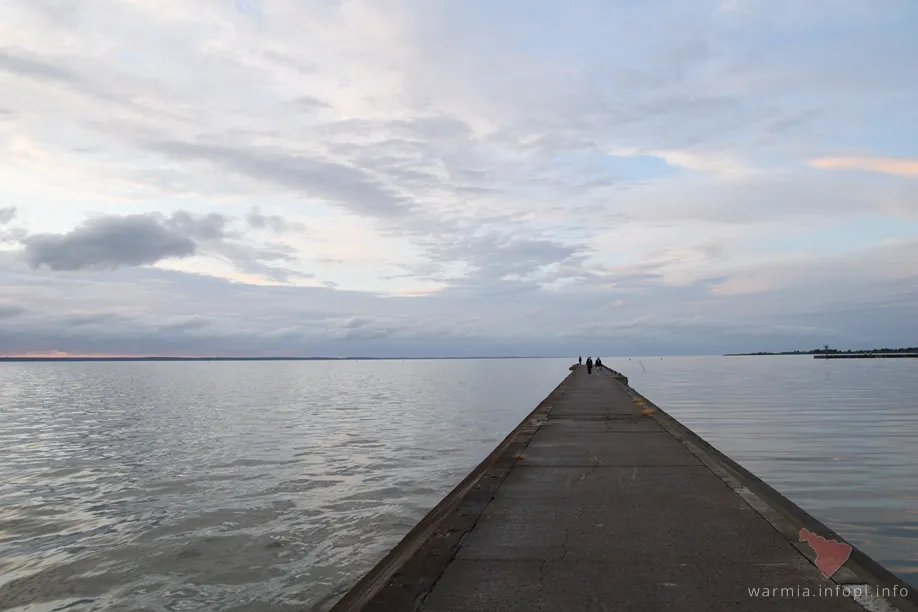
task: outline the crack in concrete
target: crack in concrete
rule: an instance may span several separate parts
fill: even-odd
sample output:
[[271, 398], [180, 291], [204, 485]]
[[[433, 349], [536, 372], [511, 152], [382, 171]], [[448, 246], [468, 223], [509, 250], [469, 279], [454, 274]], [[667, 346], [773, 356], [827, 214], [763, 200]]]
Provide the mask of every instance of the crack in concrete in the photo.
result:
[[578, 480], [582, 482], [594, 473], [601, 466], [601, 462], [594, 455], [593, 458], [598, 462], [590, 466], [578, 466], [581, 467], [590, 467], [590, 469], [581, 476]]
[[540, 562], [539, 573], [540, 573], [539, 584], [539, 589], [535, 596], [539, 599], [539, 603], [541, 603], [541, 596], [544, 590], [545, 586], [545, 566], [548, 560], [544, 560]]

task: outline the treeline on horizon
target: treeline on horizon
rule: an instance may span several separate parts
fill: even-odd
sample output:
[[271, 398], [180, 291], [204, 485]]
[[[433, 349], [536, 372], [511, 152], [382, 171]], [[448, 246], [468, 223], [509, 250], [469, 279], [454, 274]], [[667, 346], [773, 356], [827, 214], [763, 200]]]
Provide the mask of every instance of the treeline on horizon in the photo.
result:
[[918, 346], [902, 348], [886, 348], [874, 349], [852, 350], [851, 349], [845, 350], [833, 349], [826, 346], [822, 348], [805, 351], [797, 350], [793, 351], [773, 352], [762, 351], [753, 353], [737, 353], [729, 354], [729, 356], [744, 355], [805, 355], [828, 354], [866, 354], [889, 353], [895, 354], [900, 353], [914, 353], [918, 354]]

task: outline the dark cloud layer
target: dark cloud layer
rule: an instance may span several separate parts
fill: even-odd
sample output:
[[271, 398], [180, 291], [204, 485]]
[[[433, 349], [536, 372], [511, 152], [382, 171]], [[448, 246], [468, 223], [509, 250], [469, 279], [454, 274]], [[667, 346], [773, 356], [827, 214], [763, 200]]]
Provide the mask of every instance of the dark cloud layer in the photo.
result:
[[[33, 269], [44, 267], [57, 272], [69, 272], [81, 270], [112, 270], [122, 267], [148, 266], [164, 260], [187, 258], [196, 255], [205, 255], [227, 261], [240, 272], [282, 282], [294, 277], [307, 278], [312, 275], [291, 268], [290, 264], [297, 261], [296, 251], [284, 245], [253, 245], [240, 240], [244, 234], [233, 229], [234, 218], [219, 214], [194, 215], [184, 211], [177, 211], [168, 217], [158, 214], [95, 217], [69, 232], [61, 234], [32, 234], [21, 239], [23, 257]], [[281, 216], [271, 216], [255, 220], [276, 231], [287, 229], [287, 224]], [[251, 214], [247, 222], [252, 225]]]
[[[707, 279], [684, 286], [666, 286], [655, 283], [613, 285], [600, 288], [587, 282], [557, 291], [534, 287], [493, 297], [457, 292], [412, 298], [396, 298], [321, 287], [256, 287], [202, 276], [151, 268], [120, 268], [102, 277], [78, 271], [69, 272], [67, 286], [50, 284], [46, 279], [55, 273], [42, 270], [28, 285], [14, 266], [0, 258], [0, 284], [20, 283], [18, 296], [37, 306], [26, 310], [13, 303], [0, 312], [0, 353], [48, 350], [114, 353], [221, 355], [437, 356], [560, 355], [586, 352], [607, 355], [688, 354], [811, 348], [827, 343], [841, 347], [914, 344], [918, 334], [918, 277], [870, 281], [872, 294], [890, 297], [880, 311], [866, 295], [857, 300], [843, 297], [862, 285], [856, 276], [874, 272], [841, 261], [853, 278], [827, 278], [810, 291], [784, 289], [712, 300], [710, 291], [726, 279]], [[116, 301], [118, 312], [106, 305]], [[51, 304], [67, 304], [64, 311]]]
[[24, 308], [19, 306], [14, 305], [10, 305], [0, 304], [0, 319], [7, 319], [19, 316], [24, 314], [28, 311]]
[[55, 271], [71, 271], [85, 269], [105, 270], [126, 266], [150, 265], [162, 260], [172, 258], [184, 258], [195, 254], [198, 246], [194, 239], [203, 231], [216, 231], [213, 225], [205, 222], [199, 227], [200, 220], [175, 217], [163, 220], [154, 215], [131, 215], [123, 217], [102, 217], [88, 221], [81, 226], [65, 234], [35, 234], [24, 238], [24, 256], [33, 269], [44, 265]]

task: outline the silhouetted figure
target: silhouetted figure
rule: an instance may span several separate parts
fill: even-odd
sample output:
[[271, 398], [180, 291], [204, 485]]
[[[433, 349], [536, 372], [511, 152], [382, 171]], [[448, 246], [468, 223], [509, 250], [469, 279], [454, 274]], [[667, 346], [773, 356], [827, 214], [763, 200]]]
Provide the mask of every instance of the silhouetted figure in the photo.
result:
[[593, 364], [592, 358], [588, 357], [586, 362], [587, 372], [589, 376], [592, 372]]
[[583, 361], [582, 360], [582, 356], [580, 357], [578, 357], [578, 364], [581, 365], [582, 365]]
[[602, 365], [601, 358], [597, 357], [595, 364], [597, 371], [598, 375], [601, 371], [601, 367]]

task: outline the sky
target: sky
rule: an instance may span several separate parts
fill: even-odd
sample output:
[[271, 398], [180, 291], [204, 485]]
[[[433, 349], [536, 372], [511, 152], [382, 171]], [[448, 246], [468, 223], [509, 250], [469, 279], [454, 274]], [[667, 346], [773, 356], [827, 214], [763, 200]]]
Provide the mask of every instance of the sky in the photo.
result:
[[911, 0], [504, 0], [195, 0], [6, 0], [0, 30], [0, 355], [380, 356], [633, 355], [715, 354], [739, 351], [915, 346], [918, 341], [918, 5]]

